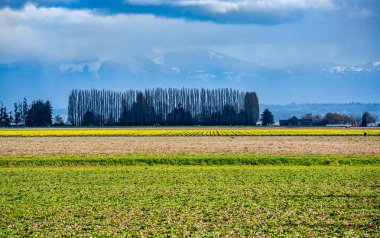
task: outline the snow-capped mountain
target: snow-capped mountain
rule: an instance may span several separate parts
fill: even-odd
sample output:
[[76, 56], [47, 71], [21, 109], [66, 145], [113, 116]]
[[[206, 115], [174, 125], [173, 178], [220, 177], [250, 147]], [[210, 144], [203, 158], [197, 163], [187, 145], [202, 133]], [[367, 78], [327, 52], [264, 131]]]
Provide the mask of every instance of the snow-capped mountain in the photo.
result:
[[363, 65], [341, 65], [335, 66], [325, 69], [327, 71], [331, 73], [354, 73], [367, 72], [380, 71], [380, 61], [373, 61]]
[[228, 87], [244, 90], [257, 91], [261, 103], [282, 104], [293, 102], [350, 102], [354, 101], [369, 102], [380, 102], [380, 61], [375, 61], [362, 65], [342, 65], [330, 63], [318, 63], [312, 62], [299, 65], [276, 67], [263, 66], [244, 61], [210, 50], [190, 49], [192, 50], [172, 51], [163, 53], [150, 57], [134, 57], [122, 62], [111, 60], [94, 59], [56, 62], [22, 61], [7, 63], [0, 63], [0, 100], [9, 105], [25, 97], [31, 100], [36, 99], [50, 99], [55, 107], [66, 107], [69, 93], [73, 89], [86, 89], [93, 88], [123, 91], [131, 88], [136, 89], [142, 89], [156, 87], [203, 87], [207, 88]]

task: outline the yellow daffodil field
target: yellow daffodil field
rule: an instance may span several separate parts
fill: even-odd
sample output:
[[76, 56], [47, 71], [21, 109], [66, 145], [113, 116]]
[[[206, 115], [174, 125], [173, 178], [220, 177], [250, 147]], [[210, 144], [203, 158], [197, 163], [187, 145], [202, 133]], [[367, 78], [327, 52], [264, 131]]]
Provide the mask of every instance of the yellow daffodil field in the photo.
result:
[[164, 127], [156, 128], [152, 127], [146, 128], [139, 128], [134, 127], [130, 128], [63, 128], [23, 129], [0, 129], [0, 137], [30, 137], [59, 136], [67, 136], [71, 137], [82, 136], [360, 136], [364, 135], [371, 136], [380, 136], [380, 128], [306, 128], [269, 128], [235, 127], [216, 127], [212, 128], [182, 127]]

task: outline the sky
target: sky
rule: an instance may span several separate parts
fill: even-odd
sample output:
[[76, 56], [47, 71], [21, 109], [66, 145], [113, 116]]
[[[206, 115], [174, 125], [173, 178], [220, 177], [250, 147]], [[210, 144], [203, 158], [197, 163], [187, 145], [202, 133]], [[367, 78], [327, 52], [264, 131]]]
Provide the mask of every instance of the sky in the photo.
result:
[[380, 1], [376, 0], [29, 0], [0, 0], [0, 62], [35, 59], [40, 60], [65, 60], [94, 58], [118, 60], [123, 61], [130, 57], [140, 55], [148, 56], [175, 49], [192, 48], [210, 49], [248, 61], [264, 64], [296, 64], [302, 62], [333, 62], [349, 64], [358, 64], [380, 59]]

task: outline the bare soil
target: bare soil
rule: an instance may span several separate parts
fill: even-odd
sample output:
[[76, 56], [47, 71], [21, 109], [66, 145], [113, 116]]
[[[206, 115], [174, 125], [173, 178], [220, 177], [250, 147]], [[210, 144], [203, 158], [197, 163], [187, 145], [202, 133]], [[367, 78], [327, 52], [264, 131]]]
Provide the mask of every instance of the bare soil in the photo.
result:
[[380, 155], [380, 137], [333, 137], [281, 136], [274, 136], [272, 137], [47, 137], [25, 138], [21, 137], [7, 138], [0, 138], [0, 157], [14, 156], [19, 157], [52, 156], [50, 157], [73, 156], [117, 156], [140, 155], [254, 155], [346, 155], [344, 156], [357, 155], [367, 156]]

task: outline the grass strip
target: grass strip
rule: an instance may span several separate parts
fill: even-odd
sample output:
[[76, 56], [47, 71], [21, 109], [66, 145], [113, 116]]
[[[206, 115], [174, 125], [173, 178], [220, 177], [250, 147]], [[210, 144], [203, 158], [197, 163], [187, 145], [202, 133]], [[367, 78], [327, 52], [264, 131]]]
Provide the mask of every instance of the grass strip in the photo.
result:
[[380, 165], [380, 156], [261, 156], [255, 155], [251, 156], [247, 155], [221, 155], [199, 156], [185, 156], [177, 155], [155, 156], [148, 155], [146, 156], [110, 157], [63, 157], [59, 158], [45, 157], [21, 158], [14, 157], [0, 158], [0, 167], [13, 167], [36, 166], [79, 166], [94, 165], [98, 166], [121, 165], [304, 165], [308, 166], [321, 165], [335, 166], [342, 165]]

